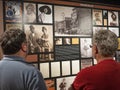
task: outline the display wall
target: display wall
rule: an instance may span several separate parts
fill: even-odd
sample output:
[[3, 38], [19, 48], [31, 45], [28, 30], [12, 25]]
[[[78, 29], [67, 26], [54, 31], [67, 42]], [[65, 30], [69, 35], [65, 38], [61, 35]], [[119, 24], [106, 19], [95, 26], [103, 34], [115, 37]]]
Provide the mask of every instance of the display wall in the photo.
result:
[[[65, 87], [63, 87], [67, 90], [70, 85], [74, 79], [76, 74], [82, 69], [86, 67], [91, 66], [96, 64], [96, 60], [93, 59], [92, 54], [92, 50], [90, 46], [92, 46], [92, 38], [93, 34], [100, 30], [108, 29], [112, 31], [118, 36], [118, 40], [120, 41], [119, 35], [120, 27], [120, 8], [116, 7], [112, 7], [108, 5], [99, 5], [83, 3], [77, 3], [61, 1], [56, 0], [52, 0], [48, 2], [48, 0], [40, 1], [36, 0], [32, 1], [8, 1], [4, 0], [3, 3], [4, 28], [4, 31], [9, 30], [13, 28], [19, 28], [22, 30], [24, 30], [27, 36], [28, 46], [28, 55], [26, 59], [30, 64], [32, 64], [41, 71], [45, 80], [48, 90], [61, 90], [61, 82], [65, 81], [67, 83]], [[118, 47], [118, 51], [116, 51], [115, 59], [119, 62], [120, 60], [120, 47]]]

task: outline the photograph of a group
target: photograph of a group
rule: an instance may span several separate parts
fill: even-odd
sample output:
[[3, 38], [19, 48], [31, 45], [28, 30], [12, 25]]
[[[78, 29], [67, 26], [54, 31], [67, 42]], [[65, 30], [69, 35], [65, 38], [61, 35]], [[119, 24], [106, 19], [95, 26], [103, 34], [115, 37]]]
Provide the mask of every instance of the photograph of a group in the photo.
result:
[[31, 25], [25, 25], [24, 28], [25, 32], [27, 36], [28, 48], [28, 53], [31, 53], [29, 54], [34, 53], [43, 53], [47, 52], [45, 53], [52, 52], [53, 52], [53, 27], [50, 25], [35, 25], [29, 24]]
[[22, 3], [17, 1], [5, 1], [5, 18], [6, 22], [22, 22]]
[[[92, 22], [91, 18], [92, 14], [91, 13], [91, 9], [85, 8], [72, 7], [62, 6], [54, 6], [55, 26], [55, 36], [91, 36], [92, 32]], [[87, 28], [86, 26], [87, 24]]]

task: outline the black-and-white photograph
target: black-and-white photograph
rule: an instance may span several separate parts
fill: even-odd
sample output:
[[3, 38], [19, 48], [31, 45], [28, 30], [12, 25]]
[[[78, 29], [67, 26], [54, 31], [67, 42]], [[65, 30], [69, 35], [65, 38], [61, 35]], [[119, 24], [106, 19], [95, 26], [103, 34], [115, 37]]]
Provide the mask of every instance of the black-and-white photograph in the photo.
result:
[[93, 10], [93, 25], [103, 25], [102, 16], [102, 10], [94, 9]]
[[5, 1], [5, 18], [6, 22], [22, 22], [22, 6], [21, 2], [17, 1]]
[[57, 87], [57, 90], [68, 90], [68, 89], [74, 80], [75, 76], [73, 76], [69, 77], [57, 78], [57, 85], [56, 83]]
[[118, 18], [118, 12], [114, 11], [108, 11], [108, 25], [111, 26], [118, 26], [119, 25]]
[[6, 24], [6, 30], [17, 29], [23, 30], [22, 29], [22, 24]]
[[81, 57], [84, 58], [92, 57], [92, 47], [91, 49], [92, 42], [91, 38], [80, 38], [80, 42], [81, 52]]
[[62, 76], [66, 75], [70, 75], [70, 61], [62, 61]]
[[93, 60], [91, 59], [81, 59], [81, 69], [83, 69], [87, 67], [89, 67], [93, 65]]
[[49, 52], [53, 52], [53, 27], [50, 25], [25, 25], [24, 28], [25, 32], [27, 36], [28, 46], [28, 53], [34, 53]]
[[80, 70], [80, 61], [78, 60], [72, 60], [72, 74], [77, 74]]
[[54, 77], [60, 76], [60, 62], [51, 62], [51, 76]]
[[[55, 18], [55, 36], [91, 36], [92, 32], [92, 22], [91, 18], [92, 14], [91, 13], [91, 9], [83, 8], [69, 7], [65, 6], [67, 7], [63, 6], [56, 6], [54, 7], [55, 11], [54, 10], [55, 16], [54, 14]], [[87, 24], [87, 28], [86, 26]]]
[[119, 37], [119, 28], [113, 27], [109, 27], [108, 29], [113, 32]]
[[44, 78], [49, 78], [50, 74], [49, 71], [50, 73], [49, 68], [49, 63], [41, 63], [39, 64], [40, 68], [40, 71], [42, 74]]
[[32, 3], [24, 3], [24, 22], [31, 23], [37, 22], [36, 21], [36, 4]]
[[52, 16], [52, 5], [46, 4], [38, 4], [38, 22], [41, 23], [52, 23], [53, 22], [52, 19], [53, 19]]

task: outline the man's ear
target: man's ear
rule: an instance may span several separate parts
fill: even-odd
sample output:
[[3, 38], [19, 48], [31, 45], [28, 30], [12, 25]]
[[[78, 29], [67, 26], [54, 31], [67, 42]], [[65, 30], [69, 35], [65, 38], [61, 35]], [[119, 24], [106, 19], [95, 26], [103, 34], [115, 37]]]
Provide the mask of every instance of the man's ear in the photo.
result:
[[27, 44], [26, 43], [22, 43], [22, 45], [21, 49], [23, 52], [27, 52]]
[[95, 46], [95, 54], [98, 54], [98, 49], [96, 45]]

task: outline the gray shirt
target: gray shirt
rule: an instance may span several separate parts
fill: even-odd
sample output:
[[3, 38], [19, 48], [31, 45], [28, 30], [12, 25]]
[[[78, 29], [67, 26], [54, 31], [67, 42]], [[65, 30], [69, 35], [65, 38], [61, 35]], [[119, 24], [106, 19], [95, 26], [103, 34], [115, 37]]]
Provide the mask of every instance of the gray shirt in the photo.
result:
[[47, 90], [46, 86], [44, 82], [43, 76], [42, 75], [37, 68], [34, 67], [26, 62], [25, 61], [23, 58], [17, 56], [13, 56], [5, 55], [1, 61], [0, 62], [0, 90]]

